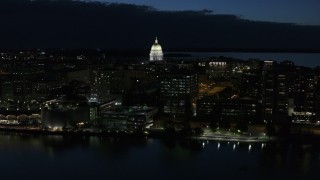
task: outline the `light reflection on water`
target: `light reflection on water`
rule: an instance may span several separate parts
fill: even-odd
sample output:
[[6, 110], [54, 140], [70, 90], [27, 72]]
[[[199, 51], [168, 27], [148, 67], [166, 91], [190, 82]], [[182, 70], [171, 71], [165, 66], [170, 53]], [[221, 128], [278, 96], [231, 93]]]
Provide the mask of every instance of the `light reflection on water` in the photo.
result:
[[280, 143], [249, 143], [205, 141], [162, 139], [111, 138], [91, 137], [36, 136], [27, 135], [0, 134], [0, 167], [3, 178], [23, 179], [38, 178], [54, 179], [58, 178], [67, 179], [107, 178], [112, 179], [126, 179], [130, 176], [133, 180], [139, 178], [146, 179], [195, 179], [211, 177], [229, 179], [286, 179], [290, 178], [299, 179], [310, 179], [317, 176], [320, 165], [320, 146], [314, 145], [303, 145]]

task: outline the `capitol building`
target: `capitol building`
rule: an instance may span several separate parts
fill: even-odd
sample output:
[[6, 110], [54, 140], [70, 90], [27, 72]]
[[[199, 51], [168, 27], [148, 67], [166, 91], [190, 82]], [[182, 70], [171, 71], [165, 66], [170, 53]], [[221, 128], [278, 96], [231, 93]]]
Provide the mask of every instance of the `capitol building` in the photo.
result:
[[158, 40], [156, 36], [155, 42], [152, 46], [151, 48], [150, 55], [150, 62], [158, 61], [162, 61], [163, 59], [163, 53], [161, 45], [158, 42]]

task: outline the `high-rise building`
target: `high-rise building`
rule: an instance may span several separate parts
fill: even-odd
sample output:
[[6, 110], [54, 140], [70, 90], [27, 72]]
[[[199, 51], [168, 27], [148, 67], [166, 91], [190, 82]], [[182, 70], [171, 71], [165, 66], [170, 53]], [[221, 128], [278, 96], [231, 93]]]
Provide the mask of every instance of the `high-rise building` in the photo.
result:
[[288, 61], [284, 61], [278, 65], [277, 69], [275, 87], [276, 85], [276, 99], [277, 103], [275, 105], [275, 112], [277, 117], [276, 118], [281, 121], [287, 120], [289, 115], [291, 118], [293, 111], [293, 105], [294, 99], [293, 100], [294, 91], [294, 80], [295, 74], [294, 65], [292, 62]]
[[264, 61], [262, 72], [262, 81], [261, 86], [262, 84], [262, 104], [263, 109], [262, 111], [264, 120], [269, 121], [273, 120], [274, 116], [275, 106], [276, 102], [276, 91], [275, 82], [276, 78], [275, 69], [275, 62], [273, 61]]
[[295, 71], [296, 75], [294, 81], [294, 107], [293, 118], [294, 122], [300, 122], [298, 123], [304, 122], [308, 123], [316, 121], [315, 120], [316, 114], [316, 110], [315, 106], [316, 104], [315, 100], [316, 86], [315, 75], [308, 69], [297, 67]]
[[197, 74], [192, 72], [175, 72], [173, 73], [167, 74], [161, 82], [161, 93], [164, 99], [164, 113], [168, 114], [177, 115], [186, 115], [186, 113], [192, 112], [192, 103], [195, 99], [198, 94], [198, 81]]

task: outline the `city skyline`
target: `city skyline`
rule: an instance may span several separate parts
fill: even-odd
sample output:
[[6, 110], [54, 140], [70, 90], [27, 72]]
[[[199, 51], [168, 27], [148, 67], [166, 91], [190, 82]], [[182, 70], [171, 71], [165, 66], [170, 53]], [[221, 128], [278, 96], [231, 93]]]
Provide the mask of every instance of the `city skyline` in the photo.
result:
[[85, 0], [0, 0], [0, 160], [4, 162], [0, 166], [2, 179], [209, 179], [313, 179], [318, 176], [320, 145], [320, 24], [316, 25], [320, 12], [313, 10], [320, 6], [320, 2], [310, 0], [305, 4], [298, 0], [263, 1], [259, 0], [220, 0], [171, 0], [158, 1], [152, 0], [111, 0], [112, 2]]

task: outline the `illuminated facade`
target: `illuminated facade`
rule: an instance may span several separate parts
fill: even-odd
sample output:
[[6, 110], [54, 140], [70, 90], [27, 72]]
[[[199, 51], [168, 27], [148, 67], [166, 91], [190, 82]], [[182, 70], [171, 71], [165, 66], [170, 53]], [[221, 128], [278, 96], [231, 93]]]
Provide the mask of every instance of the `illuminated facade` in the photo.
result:
[[217, 78], [222, 77], [226, 77], [227, 79], [230, 75], [230, 70], [229, 72], [227, 62], [223, 61], [211, 61], [206, 64], [206, 74], [210, 75], [209, 76], [209, 79]]
[[168, 74], [161, 82], [161, 93], [164, 99], [164, 107], [163, 111], [167, 114], [186, 115], [187, 112], [191, 111], [191, 104], [195, 98], [198, 94], [198, 79], [197, 74], [193, 73], [182, 73], [175, 72], [177, 73]]
[[156, 37], [155, 41], [156, 42], [152, 45], [150, 53], [150, 62], [157, 61], [162, 61], [163, 59], [163, 53], [161, 45], [158, 43], [158, 39]]
[[262, 72], [262, 98], [263, 110], [264, 120], [267, 121], [272, 121], [274, 115], [275, 107], [275, 98], [276, 94], [275, 89], [276, 91], [275, 83], [273, 82], [276, 82], [275, 67], [275, 62], [273, 61], [264, 61]]
[[100, 114], [101, 118], [99, 124], [103, 127], [109, 130], [122, 131], [129, 130], [134, 131], [148, 129], [153, 125], [153, 116], [159, 111], [157, 110], [159, 109], [145, 106], [130, 106], [112, 105], [107, 108], [103, 109], [101, 113]]
[[316, 113], [315, 106], [315, 81], [314, 74], [310, 73], [307, 73], [308, 71], [298, 68], [297, 67], [295, 71], [299, 73], [295, 78], [294, 83], [294, 111], [292, 115], [293, 122], [297, 122], [300, 123], [302, 122], [311, 123], [315, 122]]
[[90, 118], [90, 112], [89, 105], [85, 97], [73, 97], [63, 96], [52, 100], [44, 102], [41, 111], [41, 119], [43, 128], [47, 128], [55, 130], [61, 130], [64, 128], [69, 128], [78, 127], [88, 122]]

